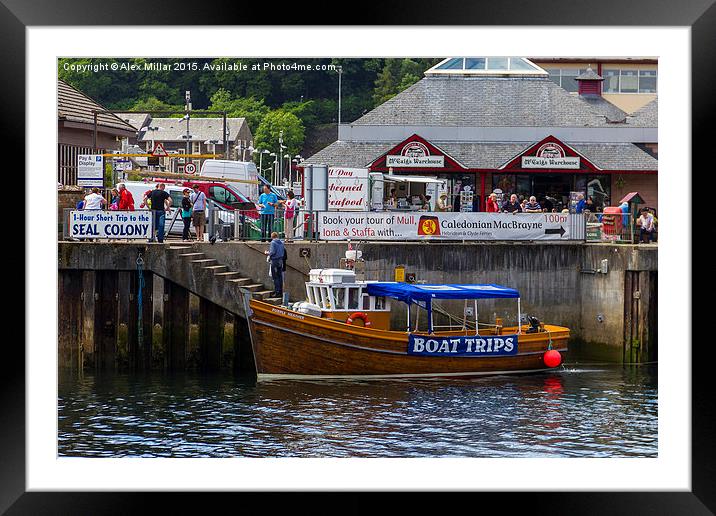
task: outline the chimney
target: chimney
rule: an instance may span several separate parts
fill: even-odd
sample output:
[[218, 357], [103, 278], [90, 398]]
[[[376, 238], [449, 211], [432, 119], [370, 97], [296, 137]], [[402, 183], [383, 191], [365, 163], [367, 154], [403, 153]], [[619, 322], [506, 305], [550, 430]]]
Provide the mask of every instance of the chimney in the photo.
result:
[[603, 77], [594, 72], [590, 67], [583, 73], [574, 79], [578, 82], [578, 92], [580, 96], [601, 96]]

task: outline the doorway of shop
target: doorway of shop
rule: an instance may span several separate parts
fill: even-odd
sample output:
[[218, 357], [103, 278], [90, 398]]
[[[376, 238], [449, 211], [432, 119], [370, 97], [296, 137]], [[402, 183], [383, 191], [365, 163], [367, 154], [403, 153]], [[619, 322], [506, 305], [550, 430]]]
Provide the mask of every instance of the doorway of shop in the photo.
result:
[[550, 212], [553, 208], [560, 212], [563, 208], [568, 207], [570, 190], [572, 190], [572, 174], [533, 174], [532, 193], [540, 204]]

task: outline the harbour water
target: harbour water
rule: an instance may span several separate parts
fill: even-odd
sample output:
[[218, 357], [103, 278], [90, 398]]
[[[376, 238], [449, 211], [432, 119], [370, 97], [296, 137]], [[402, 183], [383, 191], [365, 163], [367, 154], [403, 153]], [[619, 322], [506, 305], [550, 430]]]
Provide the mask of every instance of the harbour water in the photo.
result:
[[108, 374], [60, 375], [58, 395], [58, 452], [60, 457], [537, 457], [656, 457], [658, 453], [657, 366], [567, 365], [553, 371], [539, 374], [494, 376], [469, 379], [370, 381], [274, 381], [257, 383], [252, 377], [237, 377], [230, 374]]

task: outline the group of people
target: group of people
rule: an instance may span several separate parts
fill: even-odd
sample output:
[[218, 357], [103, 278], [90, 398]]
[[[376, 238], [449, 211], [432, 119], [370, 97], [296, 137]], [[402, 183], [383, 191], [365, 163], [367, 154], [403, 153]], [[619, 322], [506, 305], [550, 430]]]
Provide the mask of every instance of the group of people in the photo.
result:
[[284, 230], [286, 242], [292, 242], [294, 238], [295, 222], [298, 209], [298, 201], [292, 191], [287, 192], [287, 200], [280, 200], [276, 194], [271, 191], [268, 185], [264, 185], [263, 190], [256, 205], [260, 211], [261, 241], [265, 242], [269, 240], [269, 236], [273, 239], [275, 217], [276, 217], [276, 209], [283, 208]]
[[[184, 188], [180, 209], [183, 225], [182, 241], [190, 241], [190, 227], [193, 222], [198, 242], [204, 240], [204, 229], [206, 222], [206, 195], [200, 190], [199, 185], [194, 185], [192, 189]], [[156, 241], [164, 243], [166, 215], [171, 211], [172, 201], [170, 194], [165, 191], [165, 183], [158, 183], [154, 189], [145, 192], [140, 208], [148, 207], [152, 213], [154, 233], [148, 242]]]
[[119, 183], [116, 188], [112, 190], [111, 200], [108, 202], [106, 198], [100, 194], [100, 189], [96, 187], [92, 188], [89, 194], [88, 194], [75, 206], [79, 210], [99, 210], [103, 209], [116, 210], [134, 210], [134, 200], [132, 195], [123, 183]]
[[[498, 194], [494, 192], [488, 196], [486, 203], [486, 212], [491, 213], [541, 213], [550, 212], [555, 213], [559, 211], [559, 207], [546, 197], [543, 199], [542, 203], [538, 202], [537, 198], [533, 195], [528, 198], [524, 197], [520, 200], [516, 194], [511, 194], [508, 200], [500, 204], [498, 200]], [[584, 194], [579, 194], [577, 198], [577, 202], [574, 208], [574, 213], [594, 212], [592, 213], [601, 212], [601, 207], [596, 204], [591, 195], [585, 199]], [[568, 207], [563, 207], [560, 212], [567, 213], [570, 211]]]

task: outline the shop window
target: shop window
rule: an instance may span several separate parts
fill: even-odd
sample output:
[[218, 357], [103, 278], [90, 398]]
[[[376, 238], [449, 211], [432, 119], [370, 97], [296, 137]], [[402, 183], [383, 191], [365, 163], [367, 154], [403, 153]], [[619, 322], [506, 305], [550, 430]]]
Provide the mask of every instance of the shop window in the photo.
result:
[[639, 93], [656, 93], [657, 72], [654, 70], [639, 70]]
[[532, 187], [530, 177], [529, 175], [515, 175], [515, 181], [516, 185], [515, 188], [515, 192], [518, 196], [522, 196], [528, 199], [532, 192]]
[[639, 88], [638, 85], [638, 70], [621, 70], [620, 75], [620, 93], [637, 93]]
[[619, 69], [605, 69], [602, 76], [604, 77], [602, 88], [603, 93], [619, 93]]
[[606, 175], [599, 175], [595, 176], [590, 176], [587, 181], [586, 186], [586, 191], [587, 197], [591, 196], [596, 207], [602, 207], [606, 206], [611, 194], [610, 189], [610, 176]]
[[499, 189], [503, 192], [503, 197], [509, 198], [509, 194], [515, 193], [515, 189], [516, 185], [515, 180], [515, 175], [511, 174], [493, 174], [493, 192], [495, 189]]

